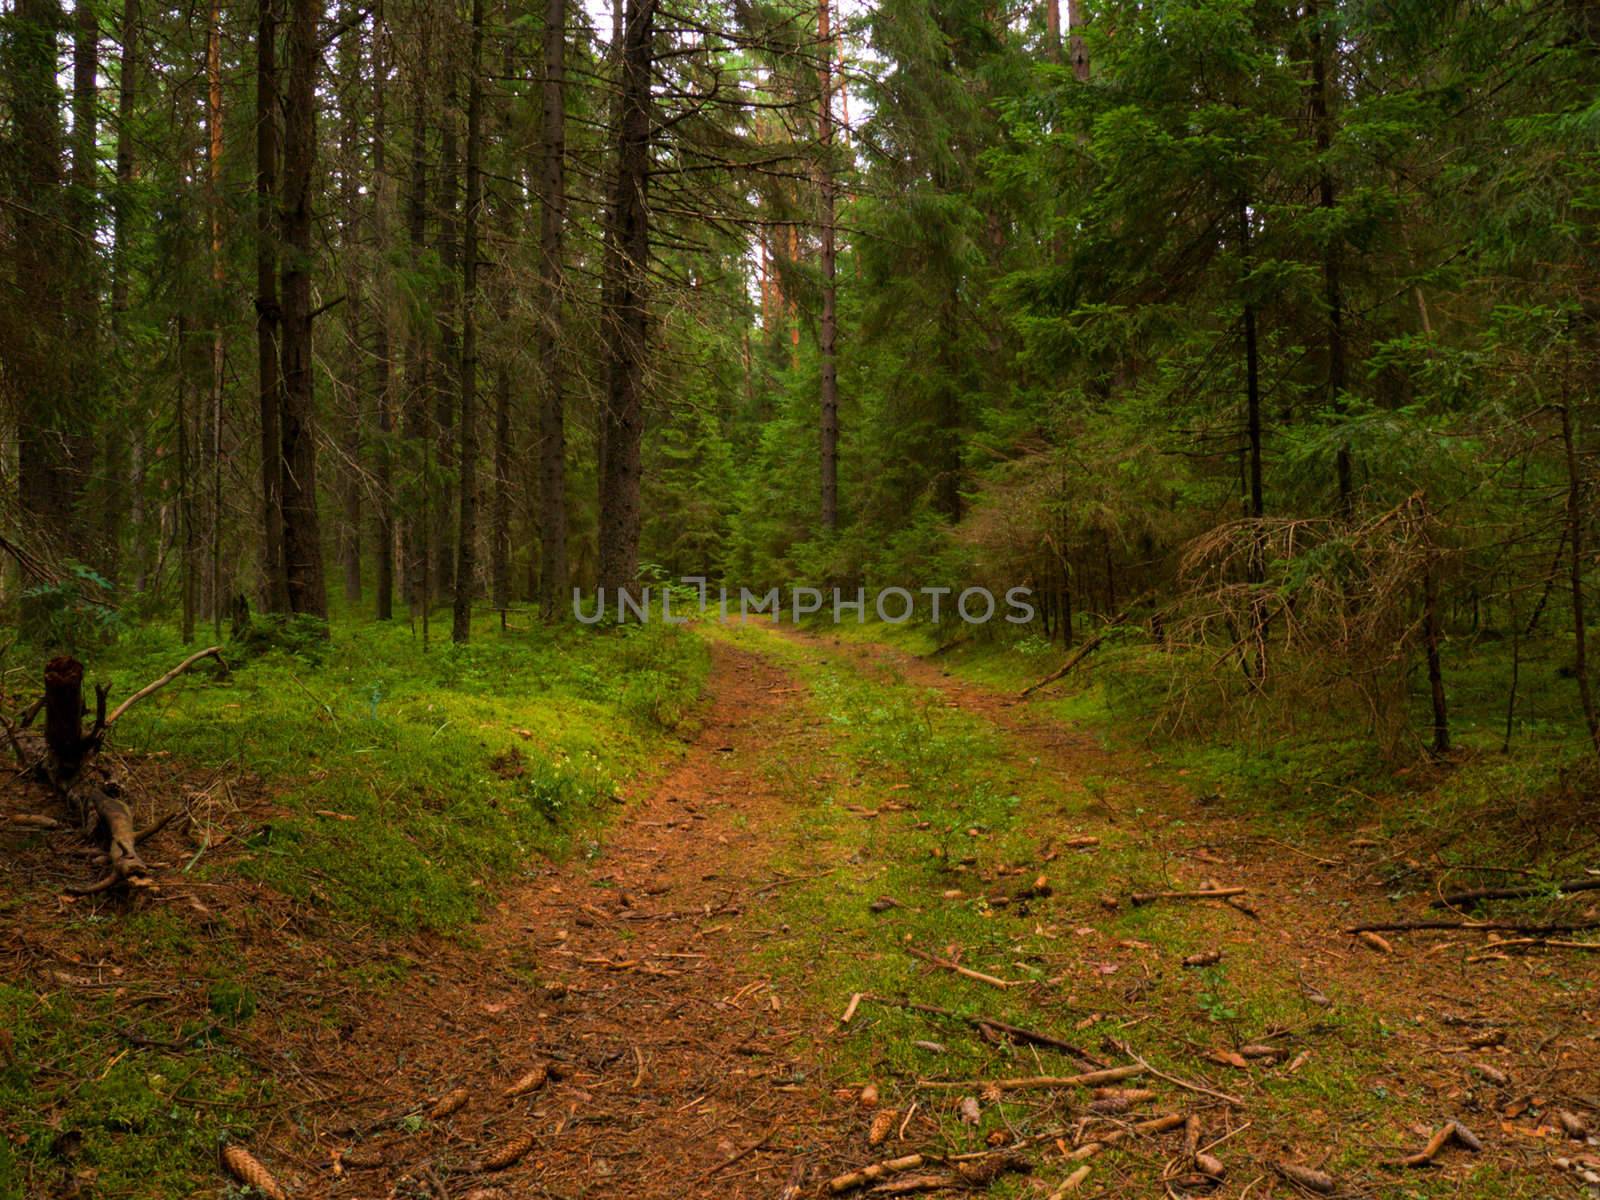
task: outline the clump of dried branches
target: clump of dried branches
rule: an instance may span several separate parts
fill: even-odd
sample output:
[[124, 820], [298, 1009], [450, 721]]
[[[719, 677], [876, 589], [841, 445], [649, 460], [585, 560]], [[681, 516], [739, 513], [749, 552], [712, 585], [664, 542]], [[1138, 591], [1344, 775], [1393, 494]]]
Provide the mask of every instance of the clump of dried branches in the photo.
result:
[[1443, 561], [1436, 524], [1420, 492], [1381, 514], [1356, 522], [1330, 518], [1274, 518], [1239, 520], [1218, 526], [1190, 542], [1180, 561], [1181, 596], [1160, 616], [1165, 694], [1158, 708], [1158, 723], [1170, 733], [1227, 717], [1251, 717], [1267, 709], [1291, 716], [1306, 704], [1318, 711], [1359, 710], [1388, 753], [1396, 752], [1411, 736], [1408, 715], [1412, 675], [1438, 649], [1430, 633], [1429, 602]]

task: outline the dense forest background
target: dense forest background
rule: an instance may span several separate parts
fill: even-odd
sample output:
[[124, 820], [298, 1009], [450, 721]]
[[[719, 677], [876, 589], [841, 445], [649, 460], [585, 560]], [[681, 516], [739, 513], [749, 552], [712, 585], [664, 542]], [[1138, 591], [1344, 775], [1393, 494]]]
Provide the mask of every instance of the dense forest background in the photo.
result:
[[1560, 694], [1558, 718], [1600, 743], [1586, 651], [1594, 546], [1600, 177], [1600, 6], [1576, 0], [1471, 4], [1413, 0], [1058, 2], [891, 0], [869, 6], [632, 0], [600, 15], [562, 0], [197, 2], [12, 0], [0, 8], [0, 518], [8, 605], [46, 641], [121, 622], [174, 615], [186, 636], [258, 613], [405, 621], [470, 638], [472, 609], [568, 611], [570, 591], [696, 574], [746, 585], [1033, 587], [1039, 606], [1031, 647], [1123, 648], [1124, 684], [1168, 730], [1312, 707], [1358, 721], [1386, 754], [1450, 750], [1453, 654], [1471, 655], [1479, 705], [1512, 740], [1527, 661]]

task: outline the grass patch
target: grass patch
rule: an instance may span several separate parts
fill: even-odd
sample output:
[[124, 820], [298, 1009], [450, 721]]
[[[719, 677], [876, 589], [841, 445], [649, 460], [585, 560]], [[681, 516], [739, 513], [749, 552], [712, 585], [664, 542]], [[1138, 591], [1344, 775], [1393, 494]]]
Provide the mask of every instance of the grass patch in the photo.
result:
[[[117, 727], [118, 745], [134, 751], [163, 751], [191, 765], [240, 768], [264, 779], [284, 813], [251, 835], [246, 873], [294, 896], [392, 931], [458, 929], [475, 915], [484, 887], [534, 854], [561, 856], [594, 825], [623, 780], [644, 770], [666, 749], [665, 737], [698, 696], [708, 667], [704, 649], [695, 639], [657, 624], [597, 632], [563, 625], [502, 634], [485, 620], [466, 647], [437, 642], [426, 651], [404, 626], [367, 623], [336, 627], [330, 640], [247, 647], [229, 674], [194, 674], [135, 708]], [[180, 659], [184, 649], [168, 629], [147, 627], [88, 663], [90, 679], [108, 679], [122, 696]]]

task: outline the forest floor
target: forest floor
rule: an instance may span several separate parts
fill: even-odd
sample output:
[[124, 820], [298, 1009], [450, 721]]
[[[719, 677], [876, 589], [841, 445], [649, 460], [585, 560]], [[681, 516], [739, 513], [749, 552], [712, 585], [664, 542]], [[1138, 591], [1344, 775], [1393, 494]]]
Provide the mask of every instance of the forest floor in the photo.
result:
[[[253, 881], [167, 887], [163, 901], [66, 900], [38, 862], [0, 907], [1, 1102], [8, 1078], [53, 1079], [49, 1112], [0, 1113], [20, 1196], [226, 1195], [223, 1177], [202, 1151], [231, 1129], [295, 1197], [813, 1197], [849, 1168], [920, 1152], [926, 1160], [876, 1185], [1008, 1196], [1583, 1196], [1600, 1174], [1600, 953], [1495, 941], [1527, 935], [1469, 927], [1385, 933], [1366, 941], [1343, 931], [1363, 922], [1600, 923], [1595, 891], [1455, 911], [1435, 908], [1410, 844], [1377, 828], [1313, 837], [1222, 801], [1030, 703], [884, 645], [750, 626], [701, 629], [712, 651], [705, 696], [666, 767], [641, 777], [587, 852], [525, 869], [461, 936], [416, 932], [398, 944]], [[186, 1189], [177, 1191], [169, 1159], [111, 1162], [119, 1144], [156, 1156], [142, 1132], [180, 1129]], [[1104, 1066], [1138, 1068], [1109, 1092], [1036, 1082]], [[1400, 1165], [1454, 1121], [1482, 1148], [1451, 1139], [1423, 1166]], [[1220, 1183], [1199, 1178], [1184, 1151], [1188, 1135], [1227, 1169]], [[170, 830], [156, 838], [151, 857], [182, 863], [195, 835]], [[249, 826], [273, 815], [275, 798], [259, 789], [234, 798]], [[1236, 897], [1134, 901], [1135, 893], [1236, 888]], [[38, 806], [7, 784], [0, 807]], [[85, 1144], [85, 1105], [103, 1117]], [[984, 1020], [1044, 1035], [1033, 1043]], [[59, 854], [35, 838], [22, 856]], [[173, 770], [146, 757], [135, 772]]]

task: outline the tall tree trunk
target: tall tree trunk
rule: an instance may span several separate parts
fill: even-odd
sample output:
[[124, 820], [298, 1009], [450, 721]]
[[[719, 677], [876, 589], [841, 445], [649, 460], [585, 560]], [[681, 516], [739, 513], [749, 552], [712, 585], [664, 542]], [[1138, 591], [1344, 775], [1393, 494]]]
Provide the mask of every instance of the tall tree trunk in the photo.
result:
[[482, 109], [483, 0], [472, 0], [465, 164], [465, 203], [463, 215], [459, 445], [459, 516], [452, 628], [452, 640], [459, 645], [470, 641], [473, 592], [475, 583], [478, 496], [477, 375], [478, 228], [482, 198], [480, 169]]
[[537, 332], [542, 390], [539, 411], [540, 557], [540, 603], [548, 619], [562, 612], [568, 583], [564, 384], [560, 350], [564, 306], [565, 144], [565, 49], [567, 0], [546, 0], [543, 48], [541, 195], [541, 254], [543, 270]]
[[341, 513], [338, 547], [345, 601], [353, 606], [361, 601], [362, 445], [364, 356], [362, 341], [362, 304], [363, 264], [360, 257], [361, 223], [358, 178], [366, 177], [359, 164], [360, 150], [359, 134], [362, 55], [362, 20], [355, 3], [346, 4], [340, 41], [340, 72], [348, 84], [341, 106], [340, 153], [341, 247], [344, 271], [342, 374], [339, 391], [340, 458], [337, 475]]
[[[394, 547], [396, 531], [393, 459], [393, 436], [395, 421], [387, 286], [380, 285], [374, 313], [374, 384], [379, 438], [375, 458], [377, 513], [375, 593], [375, 619], [392, 621], [395, 574]], [[371, 192], [373, 237], [377, 261], [382, 265], [389, 250], [388, 207], [392, 191], [386, 163], [386, 81], [388, 69], [388, 33], [382, 2], [378, 0], [372, 15], [373, 98], [372, 153], [374, 184]]]
[[180, 635], [187, 644], [194, 639], [197, 610], [197, 536], [195, 515], [193, 470], [194, 458], [191, 435], [188, 397], [189, 379], [188, 325], [186, 315], [180, 311], [176, 320], [177, 364], [175, 401], [177, 514], [180, 542]]
[[8, 72], [11, 84], [12, 153], [19, 184], [29, 200], [10, 213], [16, 245], [16, 273], [21, 309], [30, 315], [8, 356], [7, 377], [16, 394], [20, 502], [30, 537], [57, 544], [69, 552], [76, 552], [76, 465], [72, 457], [77, 417], [59, 351], [65, 343], [64, 305], [54, 281], [63, 258], [60, 145], [60, 92], [57, 82], [57, 39], [63, 23], [58, 0], [16, 0], [11, 15]]
[[[132, 376], [127, 318], [130, 305], [129, 260], [134, 169], [133, 120], [137, 88], [137, 42], [139, 27], [139, 0], [124, 0], [119, 32], [121, 46], [119, 59], [115, 173], [116, 183], [112, 198], [113, 248], [111, 303], [116, 376], [128, 421], [128, 460], [126, 477], [115, 460], [108, 462], [107, 479], [129, 479], [127, 510], [134, 564], [134, 587], [139, 591], [146, 589], [147, 538], [143, 472], [145, 425], [143, 400], [126, 381]], [[107, 497], [103, 535], [109, 549], [115, 552], [121, 529], [120, 488], [112, 487]]]
[[820, 74], [819, 136], [821, 159], [820, 171], [822, 306], [819, 329], [821, 425], [820, 432], [821, 513], [823, 529], [832, 534], [838, 528], [837, 454], [839, 430], [836, 349], [837, 317], [836, 309], [835, 182], [832, 158], [833, 132], [832, 35], [828, 0], [819, 0], [819, 41], [823, 64]]
[[1051, 59], [1059, 59], [1062, 51], [1061, 36], [1061, 0], [1045, 0], [1045, 25], [1046, 55]]
[[438, 305], [442, 352], [434, 369], [434, 438], [438, 472], [437, 496], [430, 525], [430, 551], [435, 599], [453, 595], [454, 549], [452, 534], [456, 461], [455, 428], [457, 403], [461, 381], [461, 353], [459, 321], [461, 253], [461, 225], [460, 214], [461, 168], [458, 129], [459, 96], [456, 60], [447, 42], [442, 60], [447, 82], [441, 126], [441, 160], [439, 198], [438, 254], [443, 283]]
[[[404, 548], [405, 588], [411, 617], [425, 620], [429, 602], [427, 578], [429, 558], [427, 508], [432, 486], [427, 472], [428, 453], [429, 343], [422, 328], [412, 327], [407, 347], [403, 435], [409, 449], [407, 468], [416, 485], [409, 489], [402, 517], [402, 544]], [[410, 177], [408, 201], [408, 241], [413, 272], [421, 270], [426, 247], [427, 184], [425, 83], [419, 66], [413, 92]]]
[[[206, 579], [206, 607], [212, 619], [214, 631], [220, 634], [223, 607], [222, 590], [223, 401], [225, 360], [224, 331], [219, 317], [211, 335], [209, 400], [206, 417], [211, 474], [208, 513], [208, 569]], [[221, 61], [221, 0], [211, 0], [207, 41], [207, 110], [208, 142], [206, 195], [213, 304], [222, 309], [226, 270], [222, 249], [222, 219], [220, 189], [224, 142]]]
[[[1312, 0], [1308, 7], [1308, 19], [1311, 25], [1311, 62], [1312, 74], [1311, 113], [1318, 159], [1319, 206], [1323, 211], [1328, 241], [1323, 254], [1324, 296], [1326, 311], [1327, 389], [1326, 403], [1332, 412], [1343, 412], [1347, 376], [1342, 283], [1342, 238], [1335, 223], [1336, 190], [1329, 160], [1332, 138], [1332, 120], [1330, 112], [1327, 49], [1328, 41], [1323, 30], [1318, 0]], [[1350, 444], [1342, 442], [1335, 454], [1339, 514], [1348, 520], [1353, 510], [1353, 468]]]
[[291, 611], [326, 618], [327, 604], [316, 490], [316, 461], [311, 291], [313, 186], [316, 158], [316, 87], [319, 56], [318, 19], [323, 7], [315, 0], [289, 0], [287, 41], [289, 74], [285, 98], [283, 183], [282, 352], [283, 396], [282, 422], [284, 558]]
[[[103, 373], [100, 350], [100, 263], [97, 251], [99, 199], [97, 145], [99, 106], [98, 81], [99, 55], [99, 27], [95, 6], [83, 0], [76, 0], [73, 25], [73, 81], [69, 219], [72, 227], [70, 340], [66, 349], [73, 363], [69, 383], [75, 419], [68, 446], [73, 469], [74, 503], [81, 508], [94, 456], [91, 411], [98, 406]], [[107, 557], [102, 547], [89, 545], [87, 512], [77, 511], [73, 522], [76, 538], [75, 553], [104, 569]]]
[[632, 585], [636, 577], [640, 524], [641, 442], [647, 341], [647, 263], [649, 255], [648, 187], [655, 0], [629, 0], [622, 52], [617, 167], [610, 215], [611, 235], [605, 262], [609, 302], [603, 314], [605, 352], [608, 370], [606, 403], [600, 419], [603, 452], [599, 483], [598, 583], [612, 590]]
[[278, 293], [278, 133], [279, 95], [277, 61], [278, 0], [257, 0], [256, 73], [256, 322], [262, 495], [261, 604], [269, 612], [288, 612], [289, 604], [284, 555], [282, 443], [281, 430], [283, 384], [279, 359], [282, 316]]

